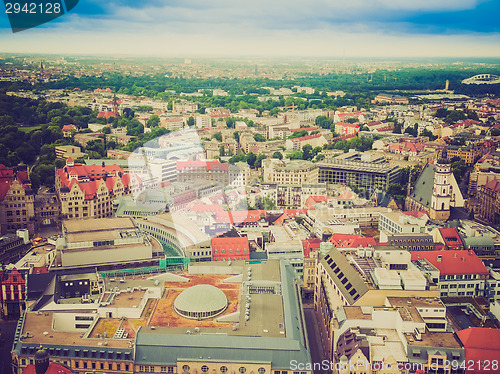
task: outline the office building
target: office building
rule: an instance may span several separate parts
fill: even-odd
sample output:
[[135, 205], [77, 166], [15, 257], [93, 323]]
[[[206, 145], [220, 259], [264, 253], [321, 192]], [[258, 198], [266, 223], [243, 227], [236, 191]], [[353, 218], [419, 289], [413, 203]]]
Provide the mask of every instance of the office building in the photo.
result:
[[343, 184], [356, 188], [365, 193], [366, 198], [370, 196], [376, 189], [387, 190], [390, 184], [400, 182], [400, 169], [396, 166], [392, 166], [383, 158], [379, 157], [370, 159], [368, 156], [360, 153], [351, 152], [335, 158], [325, 160], [316, 164], [319, 168], [319, 173], [318, 182], [323, 183]]

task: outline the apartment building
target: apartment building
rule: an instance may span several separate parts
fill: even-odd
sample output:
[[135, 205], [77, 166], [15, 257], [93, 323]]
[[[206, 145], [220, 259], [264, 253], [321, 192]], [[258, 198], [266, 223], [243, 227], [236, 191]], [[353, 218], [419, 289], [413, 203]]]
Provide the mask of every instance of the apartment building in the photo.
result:
[[429, 219], [428, 215], [424, 212], [386, 212], [379, 215], [378, 228], [380, 232], [380, 241], [384, 243], [388, 242], [390, 236], [396, 234], [414, 234], [421, 233]]
[[472, 297], [485, 296], [485, 283], [489, 276], [489, 272], [483, 263], [473, 251], [453, 250], [447, 250], [443, 251], [417, 251], [411, 253], [412, 261], [416, 261], [423, 260], [434, 267], [439, 271], [439, 279], [433, 279], [439, 286], [441, 297]]
[[318, 183], [318, 167], [311, 162], [298, 160], [292, 160], [288, 161], [273, 159], [265, 159], [262, 164], [264, 169], [263, 174], [263, 182], [272, 184], [295, 185], [299, 185], [307, 183]]

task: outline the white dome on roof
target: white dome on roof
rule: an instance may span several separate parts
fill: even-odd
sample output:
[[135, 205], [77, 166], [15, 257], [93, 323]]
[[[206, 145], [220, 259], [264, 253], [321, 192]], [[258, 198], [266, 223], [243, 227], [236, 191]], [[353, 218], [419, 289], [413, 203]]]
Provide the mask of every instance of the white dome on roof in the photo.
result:
[[188, 288], [178, 295], [174, 302], [174, 310], [183, 317], [194, 319], [203, 319], [215, 316], [223, 312], [227, 308], [228, 302], [227, 298], [223, 291], [214, 286], [206, 284], [200, 284]]

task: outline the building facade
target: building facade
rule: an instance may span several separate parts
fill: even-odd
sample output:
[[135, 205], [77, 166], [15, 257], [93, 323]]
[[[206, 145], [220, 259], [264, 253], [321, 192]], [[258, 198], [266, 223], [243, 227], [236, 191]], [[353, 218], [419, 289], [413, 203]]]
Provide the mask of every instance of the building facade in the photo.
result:
[[56, 169], [55, 182], [55, 187], [57, 196], [61, 203], [61, 214], [62, 218], [76, 219], [97, 218], [110, 217], [113, 211], [113, 200], [119, 197], [127, 195], [132, 192], [132, 187], [130, 183], [130, 175], [123, 173], [121, 168], [116, 165], [90, 165], [76, 164], [70, 157], [63, 169]]

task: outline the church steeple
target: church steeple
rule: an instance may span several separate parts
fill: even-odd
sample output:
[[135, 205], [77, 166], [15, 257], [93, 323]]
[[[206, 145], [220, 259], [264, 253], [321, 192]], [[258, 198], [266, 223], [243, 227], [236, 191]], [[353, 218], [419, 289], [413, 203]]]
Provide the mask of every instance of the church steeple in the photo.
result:
[[446, 221], [450, 215], [450, 206], [452, 193], [451, 178], [451, 163], [446, 157], [446, 152], [435, 162], [434, 169], [434, 185], [431, 200], [431, 207], [430, 212], [431, 218], [443, 221]]

